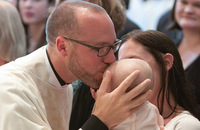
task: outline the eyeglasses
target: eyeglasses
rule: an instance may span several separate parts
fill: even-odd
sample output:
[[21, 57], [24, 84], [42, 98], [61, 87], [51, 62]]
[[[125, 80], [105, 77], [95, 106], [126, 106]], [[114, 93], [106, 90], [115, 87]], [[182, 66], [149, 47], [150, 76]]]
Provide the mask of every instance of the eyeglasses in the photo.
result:
[[111, 48], [112, 48], [112, 49], [114, 53], [118, 51], [121, 45], [122, 41], [123, 40], [118, 39], [115, 41], [113, 45], [109, 45], [97, 47], [90, 45], [84, 43], [76, 40], [64, 37], [66, 40], [69, 40], [80, 44], [95, 50], [97, 51], [97, 56], [100, 57], [106, 56], [109, 52]]

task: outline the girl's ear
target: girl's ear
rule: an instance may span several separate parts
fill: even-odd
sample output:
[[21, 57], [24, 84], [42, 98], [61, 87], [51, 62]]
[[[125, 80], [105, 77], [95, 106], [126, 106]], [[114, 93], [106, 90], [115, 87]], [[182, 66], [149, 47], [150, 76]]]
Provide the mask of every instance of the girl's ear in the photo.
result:
[[164, 55], [163, 59], [164, 57], [165, 66], [168, 72], [169, 69], [170, 70], [173, 65], [174, 58], [172, 54], [168, 53], [164, 54]]

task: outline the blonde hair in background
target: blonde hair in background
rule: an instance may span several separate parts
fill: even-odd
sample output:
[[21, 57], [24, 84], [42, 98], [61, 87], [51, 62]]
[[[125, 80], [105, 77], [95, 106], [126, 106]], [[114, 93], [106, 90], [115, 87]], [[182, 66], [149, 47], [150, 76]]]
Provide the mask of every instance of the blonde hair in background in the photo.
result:
[[22, 22], [20, 18], [20, 16], [15, 6], [14, 6], [8, 2], [0, 0], [0, 59], [2, 59], [8, 62], [9, 62], [16, 59], [17, 58], [26, 55], [26, 44], [24, 26], [23, 28]]

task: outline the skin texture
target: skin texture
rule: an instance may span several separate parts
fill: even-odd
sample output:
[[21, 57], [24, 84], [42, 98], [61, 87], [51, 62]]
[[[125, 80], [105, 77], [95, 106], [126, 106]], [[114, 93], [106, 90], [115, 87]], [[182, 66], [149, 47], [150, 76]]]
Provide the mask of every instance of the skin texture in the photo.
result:
[[153, 56], [146, 50], [144, 48], [141, 44], [139, 44], [136, 42], [130, 39], [131, 40], [126, 41], [126, 43], [122, 45], [119, 51], [119, 60], [123, 59], [132, 58], [137, 58], [143, 60], [144, 60], [151, 66], [153, 73], [154, 84], [153, 88], [154, 88], [152, 93], [150, 97], [149, 96], [149, 101], [155, 105], [157, 104], [157, 97], [160, 84], [161, 86], [160, 79], [160, 72], [158, 68], [159, 68]]
[[[138, 85], [134, 89], [127, 93], [125, 92], [128, 87], [133, 80], [138, 76], [139, 72], [132, 73], [129, 77], [124, 80], [116, 90], [110, 93], [108, 92], [110, 85], [110, 81], [111, 77], [110, 72], [106, 72], [105, 76], [102, 78], [104, 72], [109, 65], [115, 61], [115, 57], [112, 48], [106, 56], [102, 57], [97, 57], [97, 51], [92, 49], [63, 38], [63, 36], [67, 37], [71, 36], [70, 38], [83, 42], [96, 47], [106, 45], [112, 45], [116, 38], [114, 27], [112, 21], [103, 9], [99, 12], [92, 11], [86, 7], [82, 7], [78, 6], [76, 9], [75, 14], [77, 17], [77, 25], [73, 31], [73, 29], [69, 30], [75, 35], [70, 35], [66, 32], [64, 34], [61, 30], [54, 43], [54, 40], [51, 40], [47, 47], [47, 50], [51, 61], [56, 71], [59, 75], [66, 83], [70, 83], [78, 79], [81, 80], [88, 85], [94, 88], [100, 88], [97, 92], [96, 101], [96, 108], [93, 114], [106, 124], [109, 128], [114, 126], [118, 124], [134, 113], [137, 107], [145, 101], [149, 95], [150, 91], [140, 96], [137, 95], [142, 92], [150, 83], [150, 80], [146, 80]], [[67, 8], [67, 2], [63, 2], [60, 6], [59, 18], [67, 14], [62, 12], [62, 11]], [[68, 31], [66, 27], [66, 29], [62, 31]], [[86, 4], [88, 2], [81, 2]], [[114, 112], [117, 114], [110, 114]], [[63, 28], [63, 26], [60, 27]]]
[[[61, 77], [67, 82], [71, 82], [76, 78], [70, 79], [65, 79], [65, 72], [63, 71], [68, 71], [78, 78], [85, 82], [87, 84], [94, 88], [98, 88], [100, 85], [104, 71], [111, 63], [115, 61], [115, 59], [112, 49], [106, 56], [102, 57], [98, 57], [97, 55], [97, 51], [71, 41], [66, 40], [62, 37], [58, 37], [57, 40], [57, 45], [58, 47], [63, 46], [65, 46], [65, 48], [61, 48], [60, 52], [62, 52], [62, 56], [61, 57], [57, 63], [58, 63], [62, 61], [62, 60], [66, 61], [66, 64], [62, 64], [62, 68], [58, 67], [56, 71], [61, 73]], [[112, 45], [116, 38], [115, 35], [113, 23], [107, 15], [97, 15], [88, 11], [82, 12], [85, 9], [80, 9], [81, 13], [82, 14], [77, 14], [81, 22], [79, 26], [80, 34], [81, 34], [76, 40], [95, 46]], [[100, 26], [95, 26], [98, 24]], [[54, 66], [56, 67], [57, 64]], [[87, 14], [90, 13], [90, 15]], [[59, 66], [61, 66], [60, 63]]]
[[[150, 85], [144, 90], [143, 91], [138, 93], [138, 95], [142, 93], [144, 93], [153, 88], [153, 75], [152, 70], [148, 63], [143, 60], [137, 59], [123, 59], [113, 63], [107, 68], [105, 74], [104, 72], [104, 77], [106, 77], [108, 73], [109, 72], [112, 77], [111, 76], [110, 84], [110, 88], [107, 90], [110, 92], [117, 90], [117, 88], [130, 74], [136, 73], [138, 75], [139, 73], [139, 76], [134, 78], [136, 79], [132, 82], [130, 82], [128, 88], [124, 90], [127, 92], [131, 91], [133, 88], [146, 79], [150, 80], [152, 81]], [[93, 97], [95, 100], [97, 99], [96, 92], [92, 89], [90, 89], [91, 92]], [[93, 108], [93, 111], [95, 111], [96, 107], [96, 103]], [[135, 111], [138, 110], [136, 107]]]
[[[111, 72], [112, 77], [111, 82], [111, 90], [109, 91], [112, 91], [117, 88], [124, 79], [133, 72], [137, 70], [141, 71], [140, 72], [140, 76], [131, 84], [131, 86], [126, 90], [129, 91], [132, 89], [141, 82], [146, 79], [151, 79], [149, 80], [153, 81], [153, 75], [152, 70], [148, 63], [146, 61], [138, 59], [123, 59], [115, 62], [106, 69]], [[153, 89], [153, 82], [151, 82], [151, 85], [147, 88], [144, 90], [146, 91], [150, 89]]]

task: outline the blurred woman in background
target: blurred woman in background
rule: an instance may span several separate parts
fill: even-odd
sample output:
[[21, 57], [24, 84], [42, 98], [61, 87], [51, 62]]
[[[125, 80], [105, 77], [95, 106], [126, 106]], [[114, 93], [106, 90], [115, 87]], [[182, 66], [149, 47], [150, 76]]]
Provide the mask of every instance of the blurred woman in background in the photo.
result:
[[[180, 54], [186, 74], [186, 75], [190, 82], [192, 86], [191, 90], [192, 89], [196, 98], [198, 102], [199, 105], [200, 103], [200, 66], [200, 16], [200, 0], [175, 0], [174, 7], [173, 5], [172, 15], [171, 20], [172, 18], [172, 23], [171, 28], [174, 29], [178, 29], [182, 30], [183, 34], [183, 38], [179, 44], [178, 45], [178, 50]], [[199, 113], [200, 113], [200, 109], [198, 108], [199, 109]]]
[[54, 0], [19, 0], [18, 3], [18, 8], [21, 15], [22, 21], [23, 21], [27, 37], [27, 45], [28, 53], [29, 53], [46, 44], [45, 26], [46, 22], [47, 19], [55, 3]]
[[19, 14], [15, 6], [5, 1], [0, 1], [0, 65], [2, 65], [6, 63], [14, 60], [19, 57], [26, 55], [26, 45], [24, 28], [21, 21]]

